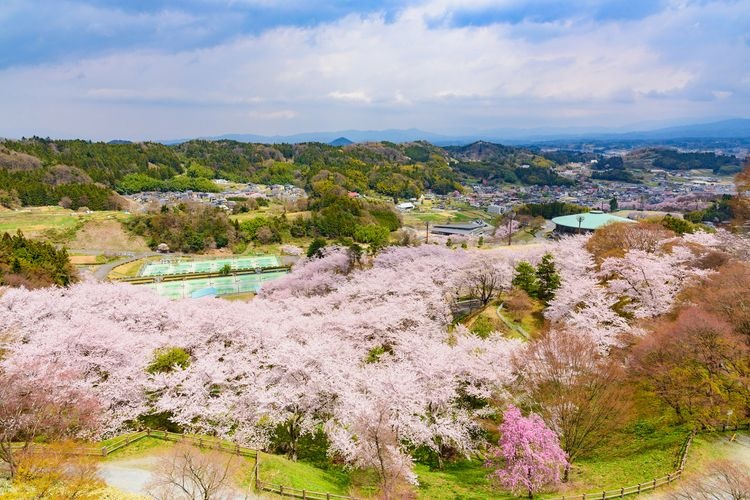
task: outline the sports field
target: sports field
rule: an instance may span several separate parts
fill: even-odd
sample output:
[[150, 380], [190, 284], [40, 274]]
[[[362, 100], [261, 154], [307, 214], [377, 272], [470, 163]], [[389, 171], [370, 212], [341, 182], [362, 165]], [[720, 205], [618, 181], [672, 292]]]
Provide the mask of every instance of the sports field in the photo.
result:
[[267, 273], [194, 279], [186, 279], [182, 281], [175, 281], [145, 284], [135, 286], [144, 286], [155, 290], [159, 295], [175, 299], [188, 298], [192, 297], [195, 292], [208, 288], [216, 289], [216, 296], [259, 291], [263, 283], [276, 279], [287, 273], [285, 271]]
[[262, 256], [226, 258], [204, 260], [178, 260], [170, 261], [166, 260], [159, 262], [152, 262], [145, 264], [138, 275], [143, 277], [202, 273], [218, 273], [224, 266], [229, 265], [232, 270], [243, 270], [261, 268], [275, 267], [281, 265], [278, 257], [273, 255], [266, 255]]

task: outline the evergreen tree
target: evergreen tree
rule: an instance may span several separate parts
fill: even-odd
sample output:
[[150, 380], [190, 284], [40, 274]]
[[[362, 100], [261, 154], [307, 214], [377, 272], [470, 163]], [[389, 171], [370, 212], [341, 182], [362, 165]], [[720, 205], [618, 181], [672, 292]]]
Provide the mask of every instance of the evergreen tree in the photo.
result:
[[537, 297], [539, 285], [538, 280], [534, 266], [527, 261], [520, 261], [515, 268], [516, 273], [512, 281], [513, 286], [523, 290], [528, 293], [529, 296], [533, 297]]
[[537, 279], [537, 284], [538, 288], [536, 297], [545, 303], [547, 303], [553, 299], [555, 295], [555, 291], [560, 287], [561, 280], [556, 268], [552, 254], [547, 253], [543, 256], [541, 261], [537, 267], [535, 274]]
[[618, 210], [618, 201], [616, 197], [614, 197], [610, 199], [609, 203], [610, 207], [610, 211], [614, 211]]
[[326, 241], [322, 238], [315, 238], [311, 243], [308, 248], [306, 254], [308, 258], [319, 258], [323, 256], [322, 250], [326, 245]]

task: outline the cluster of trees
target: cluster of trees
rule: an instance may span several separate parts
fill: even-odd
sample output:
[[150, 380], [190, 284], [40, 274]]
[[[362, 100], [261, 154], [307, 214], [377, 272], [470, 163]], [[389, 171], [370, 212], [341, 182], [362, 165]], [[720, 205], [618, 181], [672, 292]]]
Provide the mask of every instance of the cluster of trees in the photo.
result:
[[122, 204], [120, 199], [109, 188], [93, 183], [73, 183], [56, 185], [49, 182], [45, 171], [11, 172], [0, 168], [0, 195], [0, 205], [9, 208], [16, 208], [20, 206], [40, 206], [60, 204], [66, 208], [76, 209], [84, 207], [94, 210], [108, 210], [119, 209]]
[[723, 195], [722, 197], [711, 202], [709, 206], [703, 209], [690, 211], [684, 214], [685, 219], [694, 223], [708, 222], [713, 223], [722, 223], [732, 221], [735, 217], [735, 199], [730, 195]]
[[51, 286], [66, 286], [75, 281], [78, 276], [70, 262], [66, 249], [59, 250], [49, 243], [28, 239], [19, 231], [15, 236], [6, 232], [0, 238], [0, 285], [17, 286], [23, 286], [30, 289]]
[[222, 190], [217, 185], [209, 179], [204, 177], [178, 176], [164, 180], [155, 178], [145, 174], [139, 173], [125, 175], [116, 185], [116, 190], [121, 193], [127, 194], [148, 191], [187, 191], [218, 192]]
[[735, 174], [741, 170], [741, 161], [735, 156], [722, 155], [711, 152], [682, 152], [676, 149], [662, 148], [647, 148], [632, 150], [623, 157], [624, 163], [626, 168], [648, 169], [655, 168], [671, 170], [711, 169], [715, 174], [726, 175]]
[[556, 202], [540, 203], [527, 203], [523, 205], [517, 210], [520, 215], [529, 215], [533, 217], [542, 217], [545, 219], [551, 219], [555, 217], [580, 213], [587, 212], [591, 209], [587, 207], [569, 203], [554, 201]]
[[733, 156], [719, 155], [713, 152], [680, 152], [676, 150], [668, 149], [654, 149], [649, 151], [655, 156], [652, 163], [653, 167], [670, 170], [710, 169], [716, 174], [724, 174], [722, 175], [735, 174], [741, 170], [741, 162], [737, 157]]
[[195, 253], [217, 248], [231, 247], [240, 252], [250, 243], [264, 244], [288, 242], [295, 238], [315, 238], [322, 237], [340, 241], [348, 246], [352, 241], [366, 244], [373, 253], [389, 244], [391, 232], [401, 228], [401, 221], [397, 213], [387, 204], [349, 197], [341, 188], [330, 183], [317, 183], [315, 197], [310, 200], [311, 216], [289, 218], [284, 214], [277, 216], [258, 216], [239, 223], [223, 210], [199, 204], [182, 204], [172, 207], [163, 207], [160, 211], [134, 216], [126, 222], [126, 227], [135, 234], [145, 237], [149, 246], [155, 248], [161, 243], [166, 243], [172, 251]]
[[200, 204], [183, 204], [169, 208], [165, 206], [158, 212], [133, 216], [124, 223], [130, 232], [145, 237], [148, 245], [154, 250], [161, 243], [167, 244], [170, 250], [188, 253], [196, 253], [216, 248], [223, 248], [234, 244], [239, 241], [238, 226], [230, 220], [226, 212], [221, 209]]
[[596, 170], [592, 172], [591, 177], [592, 179], [601, 180], [617, 181], [622, 182], [638, 184], [642, 182], [641, 180], [634, 176], [631, 171], [623, 169], [614, 169], [610, 170]]
[[552, 254], [546, 253], [536, 267], [527, 261], [523, 260], [516, 265], [515, 272], [512, 282], [514, 286], [526, 292], [529, 296], [537, 299], [546, 304], [555, 297], [556, 290], [561, 286], [561, 279], [557, 271]]
[[625, 168], [622, 156], [612, 156], [608, 157], [599, 157], [596, 162], [591, 164], [592, 170], [591, 179], [607, 180], [634, 183], [641, 183], [641, 180], [635, 177], [632, 172]]

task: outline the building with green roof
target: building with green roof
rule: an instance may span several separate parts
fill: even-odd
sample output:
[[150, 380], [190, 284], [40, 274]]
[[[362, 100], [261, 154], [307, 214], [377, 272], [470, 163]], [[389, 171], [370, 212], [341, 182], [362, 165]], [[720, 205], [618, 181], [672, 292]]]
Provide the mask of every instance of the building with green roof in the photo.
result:
[[631, 223], [636, 222], [630, 219], [604, 213], [600, 210], [593, 210], [589, 212], [556, 217], [551, 220], [556, 226], [554, 231], [567, 233], [588, 232], [594, 231], [599, 228], [607, 224], [619, 222], [626, 223]]

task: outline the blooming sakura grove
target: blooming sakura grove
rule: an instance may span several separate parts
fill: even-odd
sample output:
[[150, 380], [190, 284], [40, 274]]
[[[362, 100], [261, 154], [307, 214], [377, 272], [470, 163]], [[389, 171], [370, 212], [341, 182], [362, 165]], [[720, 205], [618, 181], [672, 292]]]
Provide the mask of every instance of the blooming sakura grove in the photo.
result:
[[[552, 253], [563, 283], [544, 313], [552, 326], [585, 332], [603, 351], [618, 344], [639, 319], [664, 313], [671, 308], [685, 283], [709, 273], [696, 264], [701, 255], [725, 243], [709, 234], [661, 241], [654, 251], [632, 250], [597, 264], [585, 246], [586, 236], [519, 248], [465, 251], [434, 245], [386, 248], [365, 268], [354, 266], [344, 250], [328, 250], [322, 258], [302, 260], [289, 275], [267, 285], [260, 295], [248, 304], [209, 299], [171, 301], [132, 285], [88, 283], [40, 290], [5, 289], [0, 297], [0, 339], [4, 339], [2, 369], [31, 383], [52, 373], [63, 373], [98, 403], [103, 413], [102, 435], [112, 435], [135, 426], [139, 416], [166, 413], [172, 422], [188, 431], [217, 435], [250, 446], [267, 447], [280, 427], [287, 431], [292, 456], [299, 436], [323, 430], [329, 441], [329, 452], [360, 468], [385, 464], [403, 471], [403, 479], [413, 481], [410, 452], [421, 446], [438, 452], [446, 447], [466, 456], [486, 445], [478, 440], [478, 419], [488, 408], [464, 403], [467, 396], [486, 403], [508, 400], [507, 388], [514, 378], [511, 358], [522, 350], [522, 343], [497, 334], [481, 338], [452, 322], [451, 305], [461, 293], [463, 277], [483, 265], [499, 270], [509, 290], [514, 266], [523, 259], [536, 264], [546, 252]], [[159, 351], [177, 347], [189, 354], [189, 362], [161, 371], [148, 370]], [[506, 412], [506, 422], [520, 421], [520, 415]], [[45, 370], [27, 370], [36, 364]]]

